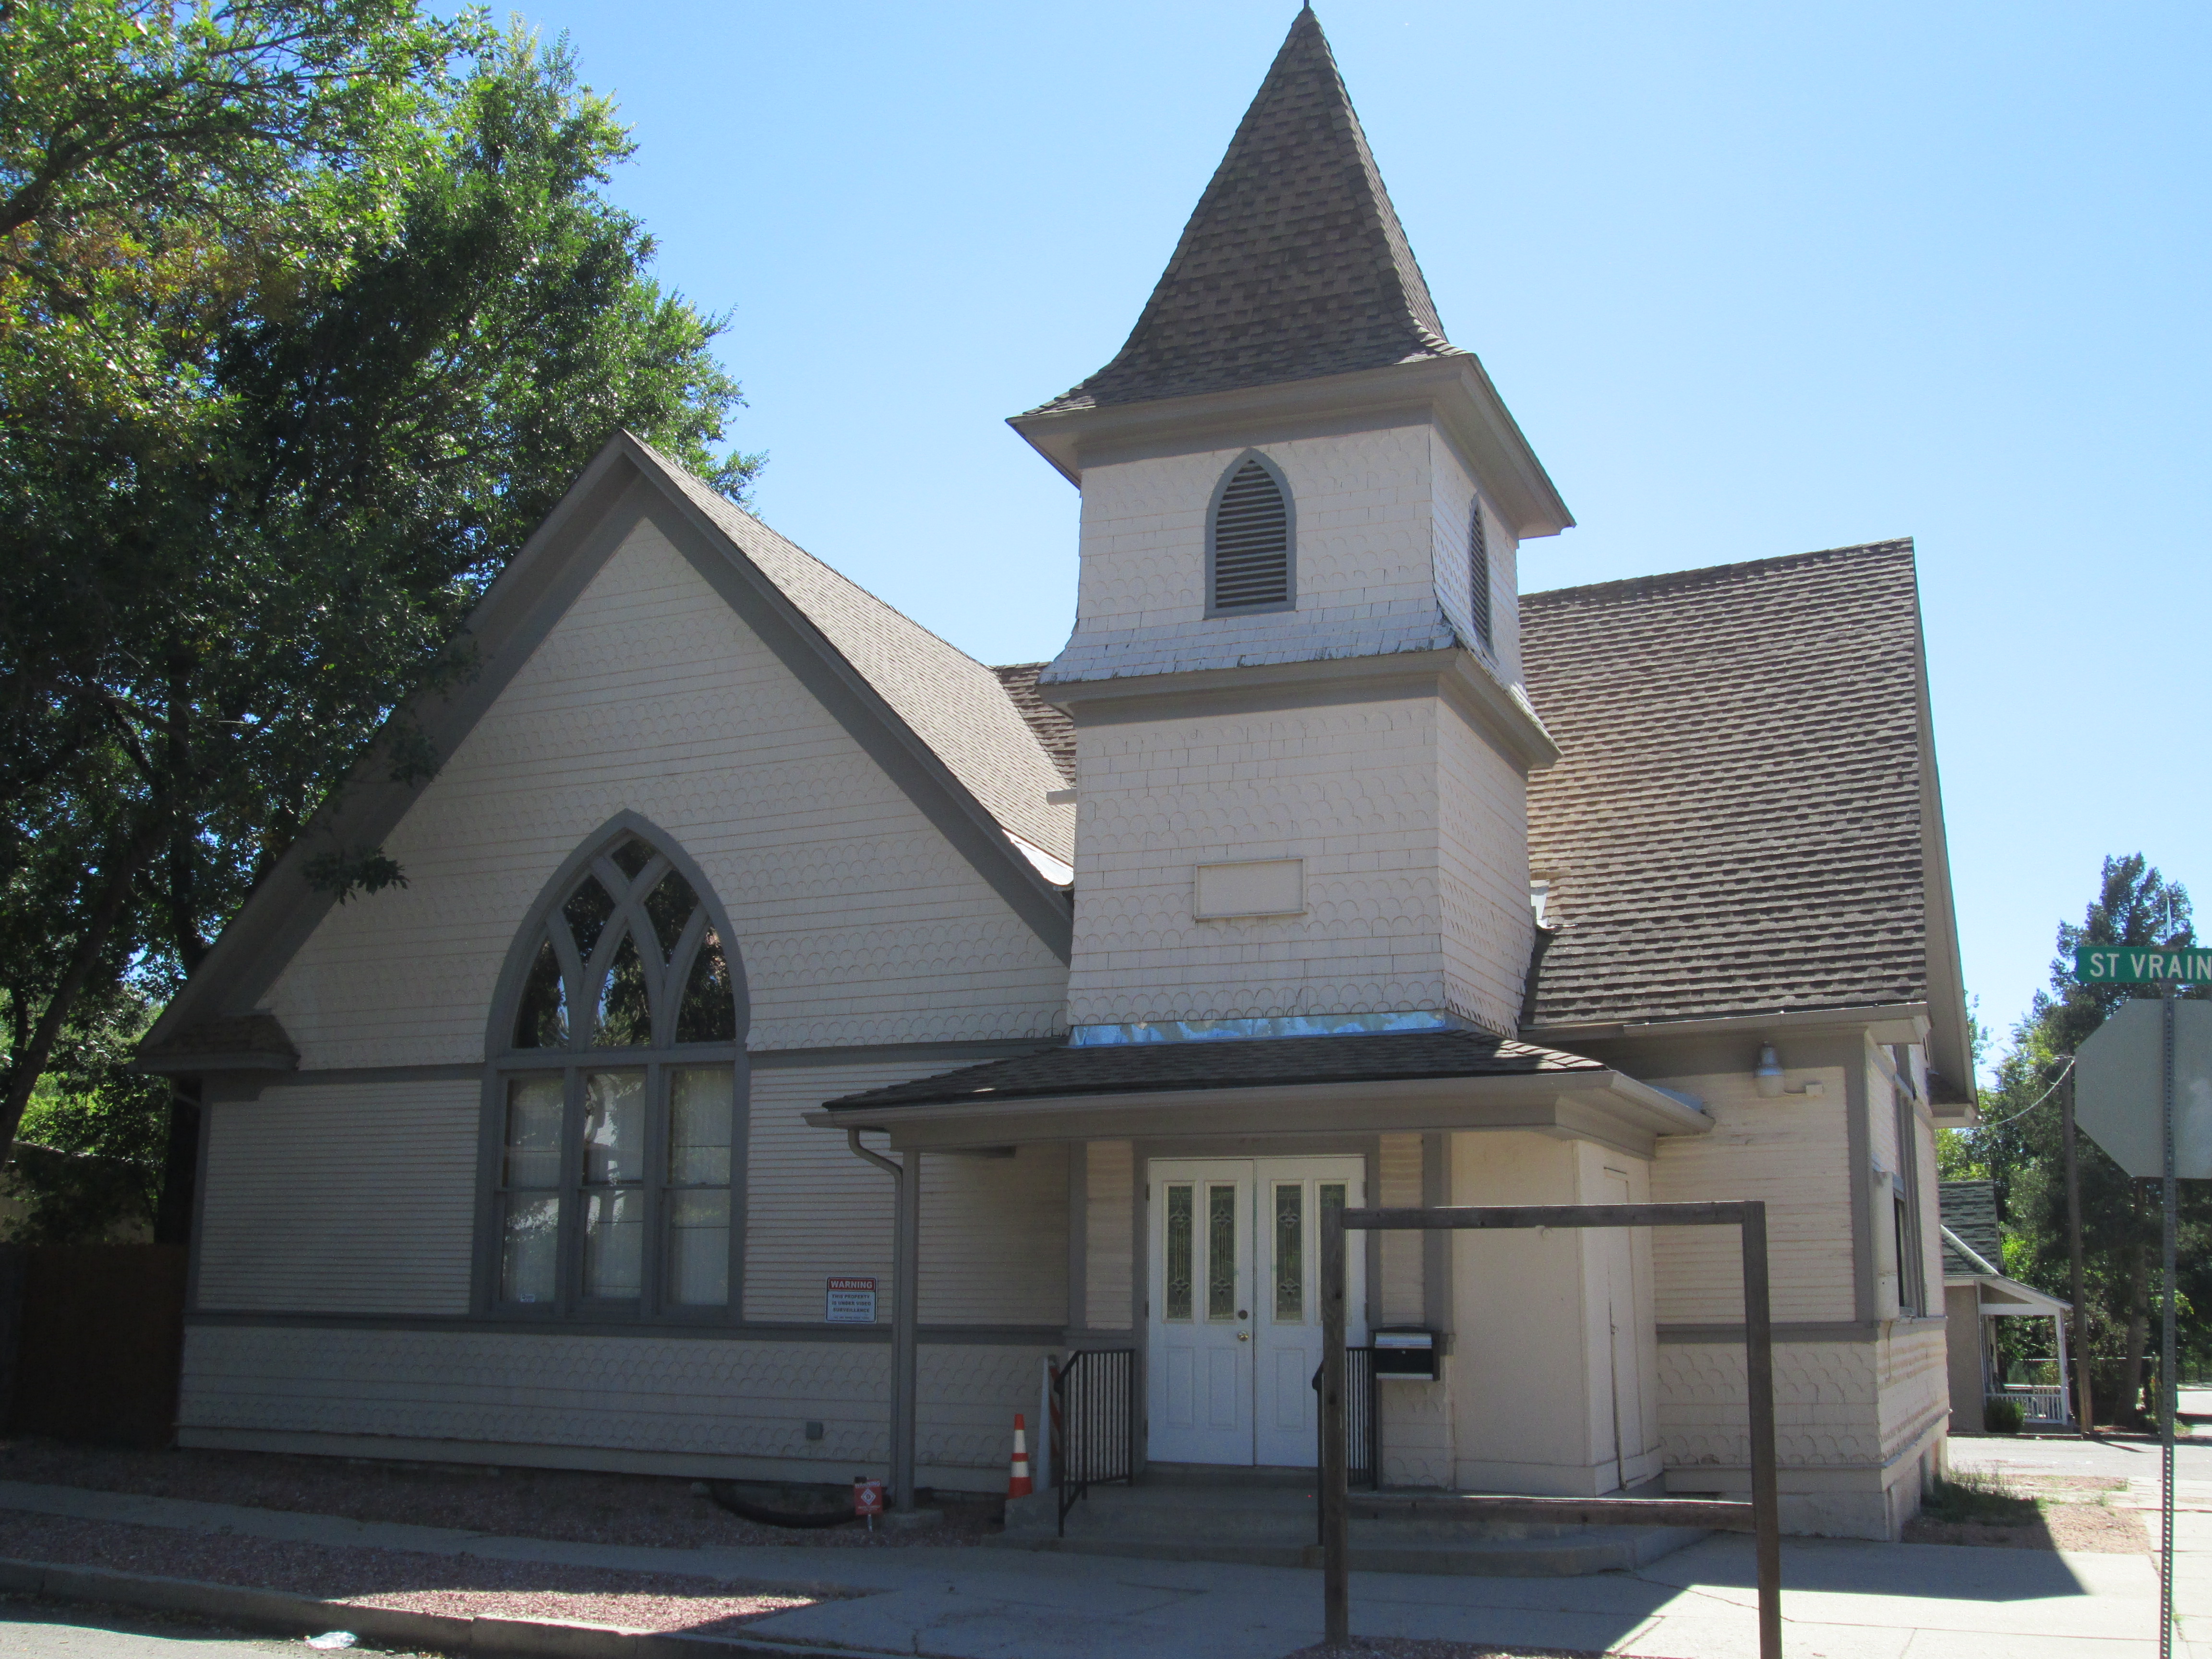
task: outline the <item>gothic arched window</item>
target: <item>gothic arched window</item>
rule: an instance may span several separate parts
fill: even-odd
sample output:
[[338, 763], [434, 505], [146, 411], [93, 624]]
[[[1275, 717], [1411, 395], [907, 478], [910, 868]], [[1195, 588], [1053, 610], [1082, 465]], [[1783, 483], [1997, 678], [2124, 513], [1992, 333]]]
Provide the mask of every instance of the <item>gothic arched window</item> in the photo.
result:
[[1249, 453], [1231, 466], [1218, 486], [1209, 516], [1207, 546], [1207, 611], [1209, 615], [1291, 609], [1295, 607], [1291, 495], [1280, 473], [1258, 453]]
[[700, 873], [647, 827], [619, 821], [568, 862], [539, 900], [515, 944], [492, 1016], [490, 1105], [495, 1122], [488, 1186], [487, 1301], [500, 1310], [544, 1315], [730, 1316], [742, 1196], [744, 992], [734, 941]]

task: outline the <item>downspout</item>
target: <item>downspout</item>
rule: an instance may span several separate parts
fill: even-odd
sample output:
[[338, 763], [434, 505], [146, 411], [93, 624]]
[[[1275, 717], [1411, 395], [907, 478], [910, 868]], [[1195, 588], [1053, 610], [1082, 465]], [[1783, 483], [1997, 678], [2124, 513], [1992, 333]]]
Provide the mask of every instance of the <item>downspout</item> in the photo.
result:
[[891, 1175], [895, 1183], [892, 1343], [890, 1447], [890, 1507], [896, 1512], [908, 1512], [915, 1509], [915, 1401], [918, 1376], [918, 1286], [919, 1151], [908, 1151], [901, 1164], [861, 1146], [859, 1128], [847, 1129], [850, 1151]]

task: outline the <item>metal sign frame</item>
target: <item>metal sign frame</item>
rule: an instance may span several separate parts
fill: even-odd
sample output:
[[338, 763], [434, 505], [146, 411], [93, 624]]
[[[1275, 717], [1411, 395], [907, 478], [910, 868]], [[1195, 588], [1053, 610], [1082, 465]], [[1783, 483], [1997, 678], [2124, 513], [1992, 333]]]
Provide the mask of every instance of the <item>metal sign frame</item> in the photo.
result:
[[1346, 1412], [1346, 1231], [1735, 1225], [1741, 1242], [1752, 1500], [1547, 1498], [1464, 1494], [1373, 1494], [1358, 1500], [1363, 1511], [1401, 1514], [1425, 1508], [1467, 1518], [1607, 1525], [1680, 1524], [1754, 1534], [1760, 1659], [1782, 1659], [1780, 1544], [1765, 1206], [1763, 1202], [1344, 1209], [1323, 1212], [1320, 1244], [1323, 1335], [1321, 1468], [1326, 1640], [1349, 1639], [1347, 1434]]
[[[2212, 977], [2212, 954], [2197, 948], [2083, 947], [2076, 951], [2076, 978], [2087, 982], [2155, 983], [2160, 986], [2160, 1172], [2154, 1177], [2141, 1177], [2127, 1163], [2138, 1149], [2105, 1147], [2131, 1178], [2159, 1180], [2161, 1200], [2162, 1305], [2158, 1395], [2160, 1440], [2160, 1493], [2159, 1659], [2172, 1659], [2175, 1629], [2173, 1608], [2175, 1422], [2178, 1406], [2176, 1287], [2179, 1170], [2176, 1115], [2176, 1026], [2184, 987]], [[2080, 1045], [2085, 1050], [2112, 1025], [2108, 1020]], [[2092, 1139], [2099, 1139], [2095, 1127], [2083, 1126]], [[2072, 1117], [2079, 1121], [2077, 1102]]]

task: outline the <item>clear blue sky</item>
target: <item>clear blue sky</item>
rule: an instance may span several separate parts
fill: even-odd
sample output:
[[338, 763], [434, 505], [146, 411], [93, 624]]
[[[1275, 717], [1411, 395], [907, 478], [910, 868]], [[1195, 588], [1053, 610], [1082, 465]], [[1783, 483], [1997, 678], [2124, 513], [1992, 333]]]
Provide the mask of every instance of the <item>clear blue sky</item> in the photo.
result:
[[[2142, 850], [2212, 907], [2206, 392], [2212, 365], [2207, 225], [2212, 9], [2200, 3], [1496, 4], [1333, 1], [1320, 14], [1453, 341], [1480, 354], [1581, 523], [1522, 551], [1532, 590], [1907, 535], [1915, 536], [1968, 987], [2000, 1035], [2045, 977], [2057, 921], [2080, 914], [2105, 853]], [[548, 34], [570, 32], [589, 82], [616, 94], [641, 148], [613, 190], [659, 236], [662, 279], [734, 321], [720, 348], [748, 392], [738, 441], [771, 453], [757, 507], [780, 530], [976, 656], [995, 663], [1051, 656], [1071, 621], [1077, 498], [1002, 422], [1103, 364], [1131, 325], [1296, 9], [1284, 0], [1117, 4], [763, 5], [544, 0], [521, 14]]]

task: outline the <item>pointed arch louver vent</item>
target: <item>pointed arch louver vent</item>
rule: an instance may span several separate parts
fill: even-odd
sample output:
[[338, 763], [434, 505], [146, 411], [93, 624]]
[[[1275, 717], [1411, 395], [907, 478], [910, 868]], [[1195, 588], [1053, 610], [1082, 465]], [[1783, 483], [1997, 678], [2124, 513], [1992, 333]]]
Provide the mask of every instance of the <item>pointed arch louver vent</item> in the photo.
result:
[[1291, 603], [1289, 505], [1278, 479], [1255, 458], [1248, 458], [1236, 471], [1216, 506], [1212, 534], [1212, 609], [1216, 611], [1280, 607]]

